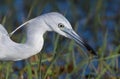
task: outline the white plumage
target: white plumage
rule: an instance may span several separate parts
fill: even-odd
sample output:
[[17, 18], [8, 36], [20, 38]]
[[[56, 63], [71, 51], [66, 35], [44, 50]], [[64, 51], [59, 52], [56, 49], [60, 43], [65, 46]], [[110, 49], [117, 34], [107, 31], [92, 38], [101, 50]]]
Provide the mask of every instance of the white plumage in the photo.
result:
[[0, 24], [0, 60], [8, 60], [15, 61], [25, 59], [34, 55], [40, 52], [43, 46], [44, 41], [43, 36], [45, 32], [50, 31], [54, 31], [58, 33], [59, 33], [59, 34], [72, 39], [76, 41], [79, 45], [85, 46], [87, 49], [92, 51], [91, 53], [95, 54], [95, 53], [91, 47], [81, 38], [74, 32], [69, 22], [64, 16], [60, 14], [55, 12], [51, 12], [51, 13], [44, 14], [28, 21], [23, 24], [16, 29], [11, 33], [9, 34], [11, 35], [15, 33], [13, 32], [15, 32], [20, 28], [24, 26], [25, 28], [26, 26], [26, 34], [27, 38], [25, 43], [24, 44], [20, 43], [17, 43], [11, 40], [9, 35], [5, 28]]

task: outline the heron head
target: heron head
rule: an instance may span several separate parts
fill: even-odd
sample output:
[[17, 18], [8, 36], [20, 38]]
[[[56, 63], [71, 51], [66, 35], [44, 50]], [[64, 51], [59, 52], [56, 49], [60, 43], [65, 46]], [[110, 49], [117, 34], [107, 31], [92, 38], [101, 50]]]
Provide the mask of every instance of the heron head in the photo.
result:
[[72, 29], [71, 25], [67, 19], [62, 15], [58, 13], [54, 12], [50, 13], [44, 15], [45, 19], [45, 22], [50, 29], [49, 31], [54, 31], [61, 35], [62, 35], [68, 38], [72, 39], [79, 45], [87, 48], [88, 51], [93, 54], [96, 55], [96, 54], [93, 49], [89, 46], [85, 40], [82, 39], [84, 38], [82, 38]]

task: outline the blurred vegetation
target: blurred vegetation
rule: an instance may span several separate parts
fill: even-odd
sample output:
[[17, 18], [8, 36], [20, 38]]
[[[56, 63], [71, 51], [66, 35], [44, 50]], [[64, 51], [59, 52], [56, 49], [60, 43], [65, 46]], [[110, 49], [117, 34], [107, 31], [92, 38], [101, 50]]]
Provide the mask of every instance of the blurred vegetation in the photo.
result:
[[[82, 48], [78, 47], [74, 42], [58, 35], [55, 33], [46, 33], [44, 37], [45, 38], [45, 42], [44, 47], [40, 53], [28, 59], [16, 62], [5, 61], [1, 61], [0, 64], [0, 79], [119, 79], [120, 77], [120, 54], [119, 56], [120, 50], [120, 33], [119, 35], [120, 27], [120, 0], [28, 0], [0, 0], [0, 23], [3, 24], [9, 33], [11, 32], [20, 25], [26, 21], [45, 13], [51, 12], [56, 11], [54, 12], [59, 12], [65, 15], [65, 16], [70, 22], [73, 27], [77, 32], [80, 35], [86, 39], [91, 46], [95, 49], [99, 56], [99, 58], [94, 58], [90, 55], [86, 55], [87, 51]], [[19, 42], [24, 43], [25, 39], [24, 29], [20, 29], [13, 35], [11, 39], [17, 42]]]

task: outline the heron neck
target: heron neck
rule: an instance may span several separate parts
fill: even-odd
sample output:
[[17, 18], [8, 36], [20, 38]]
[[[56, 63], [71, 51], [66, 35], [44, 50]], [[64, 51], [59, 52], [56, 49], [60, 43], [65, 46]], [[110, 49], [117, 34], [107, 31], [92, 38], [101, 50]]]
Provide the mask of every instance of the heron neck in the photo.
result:
[[[4, 38], [0, 46], [1, 50], [0, 51], [3, 51], [0, 53], [4, 53], [2, 57], [1, 55], [3, 54], [0, 55], [0, 59], [5, 60], [13, 60], [13, 61], [25, 59], [36, 54], [40, 52], [43, 46], [44, 40], [43, 41], [43, 36], [46, 31], [50, 31], [50, 30], [49, 26], [48, 28], [45, 22], [41, 19], [33, 21], [32, 22], [27, 24], [26, 29], [26, 34], [27, 38], [25, 43], [21, 44], [22, 43], [17, 43], [12, 40], [11, 40], [9, 36], [4, 36]], [[3, 49], [7, 49], [8, 50], [3, 50]]]
[[40, 52], [40, 51], [42, 47], [44, 42], [43, 37], [43, 36], [46, 31], [47, 30], [43, 30], [42, 28], [40, 28], [36, 30], [33, 29], [33, 32], [29, 31], [27, 31], [27, 38], [25, 44], [29, 46], [30, 46], [36, 50], [36, 52]]
[[37, 52], [41, 52], [40, 51], [42, 48], [44, 42], [43, 37], [43, 36], [45, 32], [50, 30], [50, 28], [48, 27], [43, 19], [38, 19], [40, 20], [33, 19], [32, 23], [27, 25], [26, 32], [27, 39], [26, 40], [25, 44], [30, 46], [36, 50]]
[[14, 60], [14, 61], [18, 60], [25, 59], [38, 53], [41, 51], [43, 44], [44, 43], [43, 36], [46, 31], [47, 30], [43, 30], [43, 29], [39, 27], [39, 29], [38, 30], [32, 29], [32, 31], [29, 27], [27, 30], [27, 34], [26, 32], [27, 36], [27, 39], [25, 43], [21, 44], [22, 43], [17, 43], [13, 41], [8, 37], [6, 37], [5, 41], [4, 39], [5, 43], [3, 44], [5, 48], [6, 49], [10, 51], [7, 51], [8, 52], [10, 53], [6, 53], [6, 52], [5, 50], [5, 54], [4, 52], [5, 56], [9, 56], [9, 58], [4, 58], [5, 60], [9, 59], [7, 60]]

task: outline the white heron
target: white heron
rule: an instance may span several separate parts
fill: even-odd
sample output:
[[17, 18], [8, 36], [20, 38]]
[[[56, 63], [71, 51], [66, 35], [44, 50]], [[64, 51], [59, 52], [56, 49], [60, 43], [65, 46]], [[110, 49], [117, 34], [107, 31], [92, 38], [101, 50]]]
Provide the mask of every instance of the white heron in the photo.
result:
[[24, 44], [20, 43], [17, 43], [11, 40], [9, 35], [5, 28], [0, 24], [0, 60], [5, 60], [16, 61], [29, 58], [30, 57], [40, 52], [43, 46], [44, 41], [43, 36], [45, 32], [50, 31], [54, 31], [58, 33], [59, 34], [71, 39], [75, 40], [76, 42], [77, 43], [82, 46], [86, 47], [92, 54], [96, 55], [96, 54], [92, 48], [77, 34], [76, 34], [72, 28], [70, 23], [69, 22], [62, 14], [56, 12], [52, 12], [50, 13], [44, 14], [28, 21], [23, 24], [16, 29], [11, 33], [9, 34], [11, 35], [15, 32], [20, 28], [24, 26], [26, 27], [26, 34], [27, 38]]

